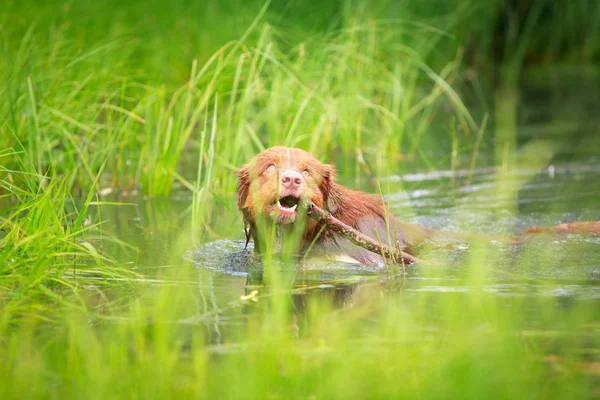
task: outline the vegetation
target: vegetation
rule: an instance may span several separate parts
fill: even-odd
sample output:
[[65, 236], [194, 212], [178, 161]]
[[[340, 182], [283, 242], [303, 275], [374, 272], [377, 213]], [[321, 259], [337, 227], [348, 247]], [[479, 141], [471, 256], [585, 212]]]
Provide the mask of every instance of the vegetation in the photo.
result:
[[[508, 198], [510, 215], [517, 215], [516, 193], [554, 156], [563, 142], [530, 141], [522, 146], [517, 135], [519, 88], [524, 75], [543, 76], [544, 70], [571, 65], [587, 65], [593, 72], [600, 53], [600, 3], [593, 1], [384, 1], [295, 2], [226, 0], [217, 2], [5, 0], [0, 12], [0, 398], [106, 398], [231, 397], [235, 398], [462, 397], [590, 397], [598, 394], [599, 332], [598, 301], [544, 296], [503, 297], [485, 290], [496, 275], [532, 278], [518, 268], [538, 259], [557, 269], [571, 259], [555, 255], [555, 244], [542, 241], [542, 251], [527, 253], [509, 270], [495, 268], [504, 256], [498, 249], [480, 245], [463, 262], [462, 284], [466, 293], [420, 292], [417, 283], [403, 276], [348, 277], [331, 282], [337, 289], [326, 291], [273, 262], [265, 261], [266, 285], [230, 288], [216, 285], [214, 273], [181, 261], [184, 251], [220, 237], [239, 238], [239, 218], [234, 210], [235, 170], [261, 149], [277, 144], [304, 148], [339, 168], [339, 180], [374, 189], [378, 178], [419, 169], [471, 169], [486, 163], [500, 166], [497, 185]], [[134, 216], [119, 220], [111, 210], [145, 208], [138, 194], [152, 197], [185, 196], [186, 210], [179, 215], [155, 217], [152, 234], [170, 239], [164, 247], [148, 239], [136, 245]], [[442, 285], [447, 268], [419, 269], [420, 276]], [[569, 254], [597, 254], [592, 243], [576, 244]], [[143, 212], [147, 222], [163, 211], [155, 203]], [[511, 174], [518, 167], [530, 167], [528, 176]], [[403, 189], [402, 184], [384, 188], [387, 193]], [[448, 266], [452, 259], [442, 256], [438, 264]], [[553, 287], [541, 277], [535, 282]]]

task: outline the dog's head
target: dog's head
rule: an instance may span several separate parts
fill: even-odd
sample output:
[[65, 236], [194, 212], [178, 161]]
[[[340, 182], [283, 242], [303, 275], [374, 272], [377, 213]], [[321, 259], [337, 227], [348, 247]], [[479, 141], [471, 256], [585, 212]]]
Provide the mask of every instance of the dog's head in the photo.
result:
[[255, 225], [258, 217], [262, 217], [279, 225], [285, 225], [294, 224], [298, 218], [298, 212], [302, 203], [310, 201], [322, 208], [327, 200], [333, 180], [333, 168], [329, 165], [321, 163], [310, 154], [300, 149], [283, 147], [273, 147], [258, 154], [246, 165], [238, 171], [238, 207], [244, 215], [245, 224]]

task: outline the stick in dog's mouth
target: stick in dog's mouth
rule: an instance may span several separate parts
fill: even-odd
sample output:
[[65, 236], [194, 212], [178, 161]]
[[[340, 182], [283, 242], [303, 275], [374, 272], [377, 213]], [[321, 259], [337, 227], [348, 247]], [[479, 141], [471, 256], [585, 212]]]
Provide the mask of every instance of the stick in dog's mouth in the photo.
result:
[[320, 208], [313, 203], [307, 203], [306, 208], [308, 216], [323, 224], [328, 228], [338, 233], [355, 244], [376, 254], [383, 254], [391, 260], [395, 260], [395, 262], [405, 264], [411, 264], [422, 261], [410, 254], [405, 252], [398, 248], [394, 248], [382, 243], [380, 243], [341, 221], [336, 218], [330, 213]]

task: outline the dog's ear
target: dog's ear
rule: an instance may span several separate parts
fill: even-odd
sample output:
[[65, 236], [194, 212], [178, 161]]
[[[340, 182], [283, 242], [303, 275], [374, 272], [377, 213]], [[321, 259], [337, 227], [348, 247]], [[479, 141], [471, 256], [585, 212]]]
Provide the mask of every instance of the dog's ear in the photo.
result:
[[249, 193], [250, 184], [249, 167], [245, 166], [237, 171], [238, 181], [238, 187], [237, 191], [238, 197], [237, 205], [240, 210], [244, 207]]
[[323, 179], [320, 185], [319, 184], [319, 189], [323, 195], [324, 201], [327, 201], [332, 191], [334, 180], [335, 170], [333, 166], [326, 164], [322, 164], [321, 168], [320, 173]]

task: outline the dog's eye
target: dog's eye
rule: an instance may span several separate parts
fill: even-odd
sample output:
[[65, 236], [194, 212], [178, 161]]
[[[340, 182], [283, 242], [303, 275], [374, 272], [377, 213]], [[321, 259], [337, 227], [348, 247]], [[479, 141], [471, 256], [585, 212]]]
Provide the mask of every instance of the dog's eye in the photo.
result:
[[308, 176], [309, 174], [309, 173], [308, 169], [305, 169], [302, 171], [303, 175]]
[[271, 172], [275, 170], [275, 166], [276, 165], [272, 164], [268, 166], [267, 171], [267, 172]]

